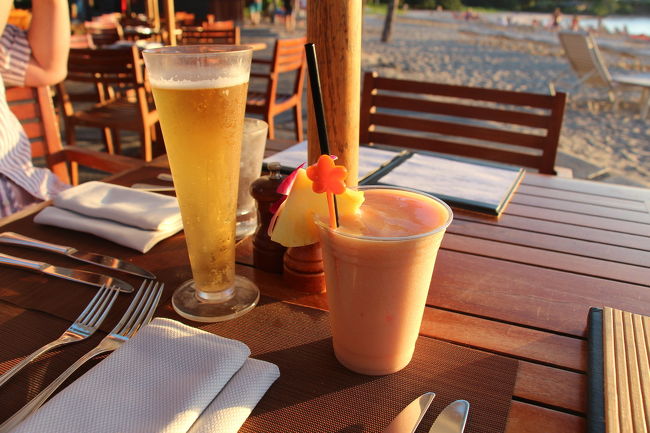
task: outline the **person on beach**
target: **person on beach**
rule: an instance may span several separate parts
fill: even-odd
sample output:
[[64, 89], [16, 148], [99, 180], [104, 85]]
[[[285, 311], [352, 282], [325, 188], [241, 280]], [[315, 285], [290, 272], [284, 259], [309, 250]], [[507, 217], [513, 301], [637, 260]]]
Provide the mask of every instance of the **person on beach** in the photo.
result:
[[577, 14], [574, 14], [572, 19], [571, 26], [571, 30], [574, 31], [578, 31], [580, 28], [579, 22], [579, 18]]
[[562, 16], [560, 8], [556, 8], [552, 14], [552, 19], [551, 26], [553, 30], [555, 30], [559, 29]]
[[7, 216], [32, 203], [47, 199], [70, 186], [58, 179], [50, 170], [34, 167], [32, 163], [30, 142], [20, 123], [10, 110], [6, 100], [5, 86], [36, 86], [56, 84], [64, 79], [67, 73], [67, 63], [70, 40], [70, 26], [67, 0], [32, 0], [32, 19], [29, 29], [25, 31], [7, 23], [13, 1], [0, 1], [0, 217]]
[[293, 5], [294, 0], [283, 0], [284, 17], [285, 27], [288, 32], [293, 32], [295, 28], [295, 19], [296, 21], [295, 13]]
[[260, 24], [261, 20], [262, 4], [262, 0], [250, 0], [249, 7], [250, 19], [252, 25], [256, 25]]

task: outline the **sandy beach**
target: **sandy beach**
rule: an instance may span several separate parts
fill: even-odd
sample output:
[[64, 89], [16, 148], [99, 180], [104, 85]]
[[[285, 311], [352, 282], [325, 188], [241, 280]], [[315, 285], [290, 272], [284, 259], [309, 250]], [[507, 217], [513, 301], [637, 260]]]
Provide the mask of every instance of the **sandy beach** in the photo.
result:
[[[368, 16], [365, 21], [362, 69], [378, 71], [382, 75], [455, 84], [541, 93], [549, 93], [549, 83], [564, 73], [573, 79], [569, 66], [553, 32], [546, 29], [535, 29], [529, 26], [508, 27], [475, 21], [469, 24], [463, 21], [441, 18], [436, 20], [414, 19], [407, 16], [397, 20], [390, 43], [384, 44], [379, 41], [384, 17]], [[641, 92], [630, 93], [615, 113], [607, 100], [605, 92], [587, 90], [571, 96], [566, 109], [559, 150], [566, 155], [559, 158], [558, 165], [574, 166], [574, 177], [594, 177], [604, 180], [625, 183], [626, 179], [650, 186], [650, 119], [640, 119], [637, 101]], [[603, 50], [610, 71], [640, 70], [644, 65], [632, 57], [620, 54], [612, 50]], [[594, 114], [588, 109], [586, 101], [591, 98], [600, 101]], [[553, 42], [539, 42], [534, 38], [537, 33]], [[584, 167], [577, 161], [573, 161], [571, 155], [588, 162]], [[646, 63], [645, 70], [650, 71]]]
[[[534, 27], [530, 25], [535, 18], [542, 22], [546, 15], [526, 14], [510, 14], [512, 26], [505, 26], [506, 14], [482, 15], [480, 20], [466, 21], [454, 18], [449, 12], [410, 11], [397, 17], [389, 44], [380, 42], [384, 17], [380, 15], [366, 15], [364, 25], [362, 71], [378, 71], [382, 76], [539, 93], [549, 93], [549, 83], [564, 73], [570, 81], [574, 79], [554, 32], [544, 27]], [[640, 119], [638, 104], [639, 91], [626, 94], [617, 112], [613, 111], [605, 93], [587, 89], [571, 95], [566, 108], [557, 165], [571, 169], [575, 178], [589, 178], [609, 182], [650, 186], [650, 119]], [[650, 51], [650, 42], [635, 41], [621, 36], [603, 35], [597, 37], [610, 70], [615, 72], [644, 70], [650, 74], [650, 57], [632, 56], [622, 53]], [[265, 29], [282, 37], [291, 37], [277, 24], [273, 26], [267, 24]], [[261, 28], [244, 30], [243, 37], [259, 40]], [[289, 132], [292, 127], [290, 116], [280, 116], [278, 124], [285, 120], [291, 124], [277, 126]], [[598, 101], [595, 113], [589, 110], [587, 103], [589, 99]], [[299, 27], [293, 35], [304, 32], [304, 20]]]

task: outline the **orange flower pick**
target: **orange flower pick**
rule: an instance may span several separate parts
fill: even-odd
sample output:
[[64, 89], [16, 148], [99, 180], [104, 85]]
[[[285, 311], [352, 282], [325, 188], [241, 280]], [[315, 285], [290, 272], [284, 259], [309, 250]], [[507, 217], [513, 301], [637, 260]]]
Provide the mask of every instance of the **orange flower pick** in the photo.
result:
[[307, 168], [307, 177], [313, 182], [312, 189], [315, 193], [321, 193], [325, 192], [327, 196], [329, 215], [329, 223], [331, 228], [336, 228], [338, 225], [338, 217], [335, 194], [341, 194], [345, 192], [346, 188], [344, 180], [347, 175], [347, 169], [343, 166], [336, 166], [332, 157], [328, 155], [321, 155], [318, 160], [317, 163]]
[[343, 166], [335, 165], [331, 156], [327, 155], [321, 155], [316, 164], [312, 165], [307, 168], [307, 177], [314, 182], [312, 188], [315, 193], [321, 193], [325, 192], [335, 194], [342, 194], [346, 188], [344, 180], [347, 175], [347, 169]]

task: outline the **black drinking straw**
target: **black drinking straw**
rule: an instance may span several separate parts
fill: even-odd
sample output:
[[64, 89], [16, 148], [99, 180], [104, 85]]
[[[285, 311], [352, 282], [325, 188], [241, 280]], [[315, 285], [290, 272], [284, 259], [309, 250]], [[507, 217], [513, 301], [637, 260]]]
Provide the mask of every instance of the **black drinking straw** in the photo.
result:
[[[306, 43], [305, 50], [309, 76], [312, 99], [317, 126], [321, 154], [330, 155], [326, 121], [324, 110], [317, 59], [315, 47], [315, 43]], [[336, 225], [339, 225], [338, 209], [336, 197], [336, 194], [333, 194]]]
[[321, 154], [330, 155], [327, 132], [327, 128], [324, 110], [318, 66], [316, 52], [314, 43], [307, 43], [305, 46], [306, 57], [308, 68], [312, 98], [317, 125]]

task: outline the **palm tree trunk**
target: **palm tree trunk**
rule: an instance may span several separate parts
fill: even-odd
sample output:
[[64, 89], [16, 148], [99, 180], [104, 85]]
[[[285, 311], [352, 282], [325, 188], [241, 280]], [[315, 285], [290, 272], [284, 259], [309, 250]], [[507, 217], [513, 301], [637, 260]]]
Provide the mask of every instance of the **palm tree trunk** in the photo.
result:
[[381, 39], [382, 42], [388, 42], [390, 38], [393, 19], [394, 21], [394, 16], [398, 7], [399, 0], [388, 0], [388, 7]]

